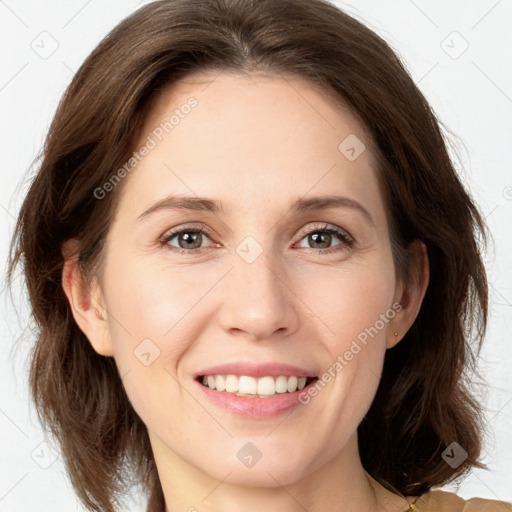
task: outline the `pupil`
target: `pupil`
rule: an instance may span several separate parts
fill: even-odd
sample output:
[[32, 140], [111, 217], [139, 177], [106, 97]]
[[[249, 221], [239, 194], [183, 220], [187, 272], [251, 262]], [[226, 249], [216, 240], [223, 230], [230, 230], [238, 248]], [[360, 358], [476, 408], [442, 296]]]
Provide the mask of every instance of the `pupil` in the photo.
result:
[[323, 243], [318, 240], [322, 237], [327, 237], [327, 243], [324, 247], [328, 247], [330, 242], [331, 235], [329, 234], [313, 233], [315, 234], [310, 235], [311, 240], [312, 238], [313, 243]]
[[[190, 244], [196, 242], [196, 245], [193, 247], [187, 246], [181, 248], [188, 248], [186, 249], [195, 248], [199, 246], [200, 246], [200, 241], [198, 245], [196, 240], [200, 240], [200, 233], [194, 232], [187, 232], [183, 234], [182, 233], [181, 237], [184, 241], [185, 244]], [[180, 242], [180, 246], [182, 245]]]

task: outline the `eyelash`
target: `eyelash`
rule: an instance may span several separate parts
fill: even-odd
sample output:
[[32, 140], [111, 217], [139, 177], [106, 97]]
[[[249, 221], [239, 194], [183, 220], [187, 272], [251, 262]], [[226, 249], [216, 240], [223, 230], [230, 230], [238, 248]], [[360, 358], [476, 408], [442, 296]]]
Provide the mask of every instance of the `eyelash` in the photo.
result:
[[[316, 227], [303, 234], [299, 241], [311, 234], [321, 232], [335, 235], [341, 240], [340, 244], [330, 248], [324, 249], [316, 249], [312, 248], [309, 250], [323, 254], [329, 254], [352, 248], [355, 242], [352, 236], [345, 231], [332, 225], [324, 224], [324, 225]], [[203, 224], [200, 228], [194, 227], [185, 227], [166, 233], [159, 242], [163, 246], [167, 246], [171, 251], [189, 255], [201, 253], [208, 248], [192, 249], [184, 249], [169, 245], [169, 242], [178, 235], [184, 233], [198, 233], [205, 235], [209, 238], [213, 238]]]

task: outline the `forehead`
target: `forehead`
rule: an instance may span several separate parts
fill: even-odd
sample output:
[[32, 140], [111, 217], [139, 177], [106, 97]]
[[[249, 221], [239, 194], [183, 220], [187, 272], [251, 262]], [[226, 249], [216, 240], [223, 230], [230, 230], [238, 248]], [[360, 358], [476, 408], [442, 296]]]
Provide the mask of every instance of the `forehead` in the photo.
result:
[[[197, 123], [191, 122], [195, 130], [199, 130], [199, 122], [215, 123], [216, 128], [229, 128], [228, 121], [235, 130], [238, 124], [243, 124], [246, 132], [248, 122], [261, 134], [263, 130], [270, 135], [278, 125], [297, 123], [297, 128], [306, 129], [311, 135], [314, 129], [322, 132], [331, 131], [332, 135], [341, 136], [344, 132], [352, 130], [367, 146], [372, 146], [372, 142], [368, 136], [365, 128], [351, 108], [331, 89], [327, 89], [298, 76], [257, 72], [251, 74], [221, 71], [208, 71], [196, 73], [181, 80], [153, 96], [147, 110], [146, 118], [141, 130], [142, 135], [149, 133], [163, 121], [169, 120], [173, 113], [179, 114], [179, 125], [189, 114], [181, 115], [180, 110], [188, 110], [187, 103], [193, 98], [199, 108], [193, 108]], [[304, 124], [310, 123], [309, 131]]]
[[139, 137], [135, 150], [151, 139], [154, 147], [137, 164], [129, 177], [130, 184], [126, 192], [131, 198], [130, 204], [146, 203], [160, 195], [175, 193], [219, 198], [226, 210], [252, 204], [265, 198], [268, 206], [281, 200], [286, 203], [309, 194], [346, 192], [368, 202], [374, 202], [379, 194], [375, 171], [376, 161], [364, 128], [342, 103], [316, 85], [296, 77], [262, 74], [243, 75], [223, 72], [211, 72], [189, 76], [153, 98]]

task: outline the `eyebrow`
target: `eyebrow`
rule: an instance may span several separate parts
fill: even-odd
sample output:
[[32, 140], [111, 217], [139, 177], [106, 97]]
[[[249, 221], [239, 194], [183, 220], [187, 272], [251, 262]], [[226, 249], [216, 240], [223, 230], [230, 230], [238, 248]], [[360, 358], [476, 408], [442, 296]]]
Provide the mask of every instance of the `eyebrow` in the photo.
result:
[[[225, 212], [221, 202], [216, 200], [200, 197], [196, 197], [175, 195], [171, 195], [155, 203], [141, 214], [136, 220], [141, 220], [147, 217], [153, 213], [160, 210], [189, 210], [210, 212], [214, 214]], [[344, 196], [327, 195], [307, 198], [300, 198], [291, 205], [291, 212], [320, 211], [326, 209], [336, 207], [342, 207], [354, 209], [360, 212], [368, 223], [375, 227], [374, 221], [368, 210], [355, 200]]]

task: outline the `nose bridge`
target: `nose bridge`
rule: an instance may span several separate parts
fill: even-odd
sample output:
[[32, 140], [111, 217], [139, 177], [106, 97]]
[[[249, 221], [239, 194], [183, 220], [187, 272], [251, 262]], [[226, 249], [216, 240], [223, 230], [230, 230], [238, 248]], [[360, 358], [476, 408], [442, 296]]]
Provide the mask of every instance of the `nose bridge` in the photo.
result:
[[227, 300], [223, 302], [221, 318], [222, 327], [226, 330], [244, 331], [247, 335], [257, 339], [263, 339], [271, 337], [274, 332], [285, 330], [291, 332], [295, 330], [297, 323], [297, 312], [285, 273], [278, 259], [273, 257], [272, 252], [268, 247], [266, 250], [251, 237], [247, 237], [236, 249], [233, 266], [227, 277]]

